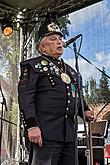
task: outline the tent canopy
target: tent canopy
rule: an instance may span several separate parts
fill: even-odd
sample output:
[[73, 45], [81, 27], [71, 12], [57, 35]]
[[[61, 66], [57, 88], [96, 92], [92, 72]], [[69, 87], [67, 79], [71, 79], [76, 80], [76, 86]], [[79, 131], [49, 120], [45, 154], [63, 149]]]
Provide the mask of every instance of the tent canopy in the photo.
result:
[[80, 9], [93, 4], [100, 1], [101, 0], [0, 0], [0, 18], [1, 20], [3, 16], [4, 17], [5, 14], [12, 14], [16, 16], [20, 11], [23, 11], [23, 9], [26, 9], [27, 13], [28, 16], [29, 14], [29, 17], [33, 17], [33, 16], [45, 14], [46, 10], [57, 13], [58, 17], [59, 16], [65, 15]]

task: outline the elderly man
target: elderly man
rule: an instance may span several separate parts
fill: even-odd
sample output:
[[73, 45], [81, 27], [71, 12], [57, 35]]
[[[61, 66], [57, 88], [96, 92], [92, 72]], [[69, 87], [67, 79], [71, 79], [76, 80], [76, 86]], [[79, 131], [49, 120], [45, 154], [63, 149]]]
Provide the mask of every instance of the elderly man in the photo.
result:
[[[74, 117], [76, 110], [76, 100], [77, 102], [78, 115], [82, 116], [80, 101], [78, 94], [78, 88], [77, 75], [75, 71], [60, 58], [63, 53], [63, 43], [62, 38], [63, 36], [57, 24], [56, 20], [49, 19], [42, 23], [38, 34], [39, 40], [38, 45], [39, 53], [39, 57], [27, 60], [21, 63], [21, 74], [19, 84], [19, 89], [18, 93], [19, 99], [19, 105], [25, 128], [28, 133], [28, 138], [31, 144], [30, 153], [30, 160], [29, 164], [32, 165], [74, 165], [75, 163], [74, 155], [75, 151], [75, 128]], [[88, 107], [84, 101], [85, 116], [90, 119], [93, 119], [93, 114]]]

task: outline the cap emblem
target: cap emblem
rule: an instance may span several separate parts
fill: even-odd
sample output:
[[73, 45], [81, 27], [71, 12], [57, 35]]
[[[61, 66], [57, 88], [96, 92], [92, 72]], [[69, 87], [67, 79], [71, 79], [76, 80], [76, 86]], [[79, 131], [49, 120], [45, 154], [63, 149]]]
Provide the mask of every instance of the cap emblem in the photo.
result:
[[47, 26], [48, 30], [48, 31], [52, 32], [56, 31], [57, 32], [61, 31], [60, 30], [59, 26], [53, 22], [50, 22], [52, 23]]

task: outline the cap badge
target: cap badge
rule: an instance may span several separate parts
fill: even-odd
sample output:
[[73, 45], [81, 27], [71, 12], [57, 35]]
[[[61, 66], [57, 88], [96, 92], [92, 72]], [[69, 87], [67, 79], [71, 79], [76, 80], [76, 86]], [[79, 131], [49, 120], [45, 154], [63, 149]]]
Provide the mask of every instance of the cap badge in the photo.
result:
[[52, 23], [47, 26], [47, 27], [50, 32], [59, 31], [60, 31], [60, 29], [58, 25], [53, 22], [50, 22]]

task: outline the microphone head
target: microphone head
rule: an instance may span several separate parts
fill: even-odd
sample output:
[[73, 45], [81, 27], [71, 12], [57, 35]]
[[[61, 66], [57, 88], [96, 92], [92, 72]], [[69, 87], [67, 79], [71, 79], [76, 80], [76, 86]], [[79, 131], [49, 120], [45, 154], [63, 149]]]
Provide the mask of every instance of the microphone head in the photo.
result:
[[62, 44], [64, 48], [67, 48], [68, 47], [66, 43], [67, 42], [62, 41], [64, 42]]
[[74, 37], [73, 37], [67, 41], [63, 42], [63, 47], [66, 48], [72, 43], [78, 39], [78, 38], [82, 36], [82, 34], [80, 34], [78, 35]]

